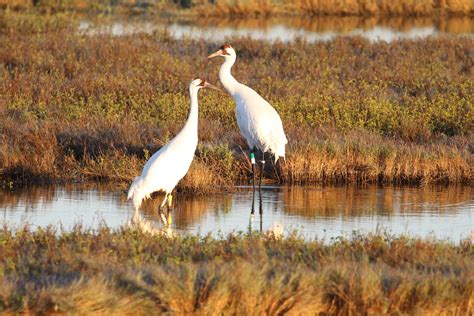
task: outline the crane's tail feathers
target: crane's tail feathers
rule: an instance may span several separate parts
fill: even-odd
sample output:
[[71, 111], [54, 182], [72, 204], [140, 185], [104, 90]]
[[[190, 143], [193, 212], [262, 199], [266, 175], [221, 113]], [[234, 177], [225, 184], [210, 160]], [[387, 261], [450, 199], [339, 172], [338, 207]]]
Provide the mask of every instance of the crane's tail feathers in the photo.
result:
[[278, 148], [280, 149], [276, 150], [274, 154], [275, 158], [275, 165], [281, 156], [284, 160], [285, 158], [285, 148], [283, 145], [283, 148]]
[[146, 193], [144, 191], [143, 182], [144, 182], [142, 177], [140, 176], [136, 178], [135, 178], [128, 192], [127, 199], [128, 200], [132, 199], [132, 200], [135, 210], [138, 210], [141, 204], [142, 200], [146, 197]]
[[283, 159], [286, 163], [286, 158], [284, 154], [282, 155], [275, 155], [275, 165], [281, 156], [282, 159], [283, 157]]

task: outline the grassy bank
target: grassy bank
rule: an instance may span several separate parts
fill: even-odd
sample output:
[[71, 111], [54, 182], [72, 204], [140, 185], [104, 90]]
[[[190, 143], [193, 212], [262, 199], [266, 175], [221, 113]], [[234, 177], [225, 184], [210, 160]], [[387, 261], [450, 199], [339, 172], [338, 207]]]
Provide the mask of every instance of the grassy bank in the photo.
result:
[[[184, 24], [188, 23], [199, 27], [206, 28], [214, 27], [221, 28], [230, 28], [256, 30], [269, 30], [276, 27], [282, 27], [295, 30], [303, 30], [308, 32], [323, 33], [346, 33], [361, 31], [361, 30], [368, 31], [378, 28], [387, 28], [394, 31], [407, 32], [414, 29], [429, 28], [433, 28], [440, 33], [459, 34], [469, 34], [474, 32], [474, 19], [468, 16], [432, 17], [390, 17], [382, 16], [368, 17], [346, 16], [342, 17], [326, 16], [310, 17], [290, 16], [271, 16], [262, 18], [256, 17], [252, 18], [244, 17], [240, 18], [230, 17], [206, 17], [205, 19], [192, 17], [181, 17], [176, 19], [150, 18], [153, 21], [170, 21]], [[138, 15], [135, 17], [127, 18], [125, 22], [131, 24], [143, 22]], [[116, 17], [113, 21], [124, 22], [125, 18]]]
[[94, 233], [78, 228], [71, 232], [56, 233], [53, 229], [40, 229], [35, 232], [25, 229], [13, 234], [5, 228], [0, 233], [0, 312], [50, 313], [55, 312], [80, 313], [123, 313], [146, 314], [158, 312], [176, 314], [204, 314], [217, 312], [244, 314], [299, 314], [308, 312], [338, 314], [447, 314], [468, 314], [473, 312], [473, 275], [474, 267], [472, 243], [467, 241], [455, 245], [445, 242], [386, 236], [355, 236], [350, 239], [338, 239], [329, 244], [318, 241], [304, 241], [296, 237], [277, 239], [270, 235], [230, 235], [220, 240], [204, 237], [178, 237], [152, 236], [128, 229], [114, 231], [104, 228]]
[[218, 1], [217, 4], [196, 4], [189, 6], [200, 15], [207, 16], [253, 16], [290, 15], [329, 16], [422, 16], [445, 15], [469, 15], [474, 13], [474, 5], [468, 0], [446, 1], [418, 0], [419, 1], [404, 0], [395, 1], [385, 0], [345, 0], [341, 1], [321, 0], [272, 1], [270, 0], [248, 1], [229, 1]]
[[[341, 38], [334, 41], [310, 44], [300, 41], [288, 44], [260, 42], [248, 39], [231, 39], [240, 57], [233, 71], [236, 78], [254, 88], [273, 104], [281, 115], [289, 140], [287, 160], [278, 167], [279, 176], [269, 164], [265, 177], [290, 183], [327, 182], [449, 183], [471, 183], [473, 178], [473, 118], [472, 39], [443, 37], [420, 40], [371, 43], [360, 38]], [[61, 14], [39, 16], [3, 11], [0, 39], [5, 44], [0, 47], [0, 178], [4, 183], [92, 180], [129, 181], [139, 173], [146, 159], [177, 133], [185, 121], [189, 108], [188, 83], [193, 77], [202, 76], [217, 84], [219, 62], [204, 59], [219, 45], [188, 39], [176, 41], [167, 34], [120, 36], [85, 36], [77, 33], [73, 17]], [[200, 94], [199, 148], [192, 169], [179, 188], [190, 191], [206, 190], [249, 178], [250, 166], [244, 150], [246, 146], [238, 131], [234, 115], [234, 103], [227, 94], [203, 90]]]
[[251, 1], [247, 0], [224, 0], [212, 1], [208, 0], [152, 1], [122, 0], [112, 2], [105, 0], [94, 1], [88, 0], [67, 0], [63, 1], [51, 0], [0, 0], [0, 8], [4, 7], [16, 9], [35, 9], [39, 11], [61, 11], [112, 12], [130, 13], [145, 12], [159, 14], [214, 16], [259, 16], [282, 15], [335, 16], [416, 16], [451, 15], [472, 15], [474, 11], [473, 3], [469, 0], [416, 0], [401, 0], [397, 1], [383, 0], [344, 0], [340, 1], [324, 0], [286, 0], [282, 1], [262, 0]]

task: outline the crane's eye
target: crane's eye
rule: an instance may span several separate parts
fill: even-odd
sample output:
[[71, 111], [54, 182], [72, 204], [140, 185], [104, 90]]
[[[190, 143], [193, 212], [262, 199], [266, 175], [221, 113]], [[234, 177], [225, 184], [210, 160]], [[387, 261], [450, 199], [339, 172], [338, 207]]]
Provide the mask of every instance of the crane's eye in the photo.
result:
[[200, 79], [202, 80], [201, 81], [199, 85], [198, 86], [204, 87], [205, 85], [205, 80]]

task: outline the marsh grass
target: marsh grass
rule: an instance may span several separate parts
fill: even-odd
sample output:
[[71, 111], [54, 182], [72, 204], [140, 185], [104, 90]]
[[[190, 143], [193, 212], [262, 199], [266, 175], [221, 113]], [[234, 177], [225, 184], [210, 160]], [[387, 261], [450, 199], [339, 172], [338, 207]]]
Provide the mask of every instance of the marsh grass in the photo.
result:
[[78, 226], [70, 232], [59, 232], [51, 227], [34, 231], [24, 228], [13, 233], [6, 226], [0, 232], [0, 311], [18, 313], [123, 313], [146, 314], [150, 313], [205, 314], [219, 312], [235, 314], [299, 314], [303, 313], [366, 314], [420, 313], [425, 314], [468, 314], [473, 311], [473, 245], [469, 240], [455, 246], [448, 242], [391, 236], [386, 234], [362, 236], [355, 234], [349, 238], [337, 238], [328, 243], [321, 240], [305, 241], [296, 236], [280, 239], [270, 234], [232, 234], [220, 239], [208, 237], [154, 235], [131, 229], [113, 231], [105, 227], [93, 232]]
[[23, 9], [34, 9], [40, 12], [63, 12], [68, 11], [91, 12], [140, 13], [145, 12], [159, 14], [188, 15], [215, 16], [258, 16], [281, 15], [358, 16], [423, 16], [446, 15], [469, 15], [473, 13], [474, 8], [471, 0], [400, 0], [396, 1], [384, 0], [341, 0], [337, 1], [329, 0], [286, 0], [282, 1], [268, 0], [223, 0], [213, 1], [207, 0], [155, 1], [145, 2], [133, 0], [121, 0], [112, 2], [101, 0], [97, 1], [85, 0], [68, 0], [64, 1], [50, 0], [33, 1], [25, 0], [0, 0], [0, 8]]
[[[244, 28], [252, 30], [270, 29], [275, 27], [282, 26], [291, 29], [301, 29], [309, 32], [322, 33], [328, 32], [339, 33], [347, 33], [359, 30], [369, 30], [379, 27], [383, 27], [402, 32], [410, 31], [416, 28], [434, 28], [441, 33], [460, 34], [466, 34], [471, 33], [474, 28], [474, 19], [467, 16], [425, 17], [398, 17], [376, 16], [343, 16], [339, 17], [329, 16], [308, 17], [294, 16], [271, 16], [263, 18], [255, 17], [219, 17], [207, 17], [206, 19], [189, 17], [179, 19], [179, 21], [184, 23], [189, 21], [193, 25], [204, 28], [210, 27], [243, 29]], [[141, 21], [135, 18], [129, 19], [126, 21], [132, 25]], [[117, 16], [117, 21], [125, 21]], [[154, 21], [161, 21], [159, 19], [151, 20]]]
[[401, 0], [397, 1], [383, 0], [376, 1], [368, 0], [344, 0], [340, 1], [322, 0], [307, 0], [285, 1], [260, 0], [256, 1], [236, 0], [218, 1], [216, 4], [196, 3], [194, 9], [198, 14], [208, 16], [256, 16], [289, 15], [332, 16], [422, 16], [445, 15], [468, 15], [473, 13], [474, 8], [472, 3], [468, 0], [439, 1], [425, 0], [411, 1], [413, 0]]
[[[473, 176], [472, 119], [473, 115], [472, 40], [464, 37], [447, 37], [372, 43], [358, 37], [311, 44], [300, 40], [286, 44], [261, 42], [243, 38], [230, 40], [240, 56], [233, 72], [236, 78], [252, 87], [270, 101], [281, 115], [288, 138], [287, 159], [274, 169], [267, 163], [266, 178], [292, 183], [327, 182], [440, 183], [471, 183]], [[196, 76], [205, 76], [210, 82], [218, 83], [218, 63], [204, 58], [217, 45], [188, 39], [178, 41], [163, 33], [115, 37], [110, 35], [87, 36], [76, 33], [74, 18], [66, 13], [38, 15], [3, 11], [0, 38], [4, 44], [0, 49], [0, 178], [5, 183], [12, 181], [27, 183], [73, 180], [129, 181], [139, 173], [146, 159], [173, 137], [184, 124], [189, 109], [188, 82]], [[250, 169], [245, 142], [239, 134], [234, 115], [234, 102], [224, 93], [203, 90], [200, 94], [199, 146], [191, 171], [181, 184], [180, 190], [207, 191], [250, 178]]]

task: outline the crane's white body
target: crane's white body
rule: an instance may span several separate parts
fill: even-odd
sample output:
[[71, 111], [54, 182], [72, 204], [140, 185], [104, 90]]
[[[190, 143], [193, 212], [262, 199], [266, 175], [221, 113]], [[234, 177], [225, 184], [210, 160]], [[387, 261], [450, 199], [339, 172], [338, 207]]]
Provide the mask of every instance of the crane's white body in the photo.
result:
[[235, 62], [236, 58], [235, 50], [227, 48], [225, 55], [220, 55], [225, 58], [225, 62], [221, 66], [219, 73], [219, 77], [222, 84], [236, 102], [236, 115], [238, 126], [243, 137], [245, 138], [250, 149], [257, 148], [263, 152], [272, 152], [275, 157], [275, 162], [281, 157], [285, 158], [285, 146], [288, 142], [284, 131], [282, 122], [280, 117], [274, 108], [254, 90], [247, 86], [238, 82], [231, 74], [231, 68]]
[[252, 150], [255, 146], [263, 152], [272, 152], [275, 156], [275, 161], [280, 157], [285, 157], [285, 146], [287, 142], [286, 136], [284, 132], [282, 122], [276, 110], [265, 100], [253, 90], [245, 85], [241, 84], [239, 88], [239, 92], [233, 96], [236, 103], [236, 113], [237, 123], [242, 135], [246, 140], [248, 145]]
[[193, 160], [198, 141], [198, 88], [194, 82], [201, 79], [197, 79], [192, 82], [190, 86], [191, 108], [189, 116], [182, 130], [168, 143], [153, 155], [147, 162], [144, 167], [141, 175], [134, 180], [128, 192], [128, 199], [132, 199], [135, 209], [138, 210], [144, 198], [149, 198], [151, 193], [158, 191], [164, 191], [166, 195], [170, 194], [179, 181], [185, 176], [188, 171]]

